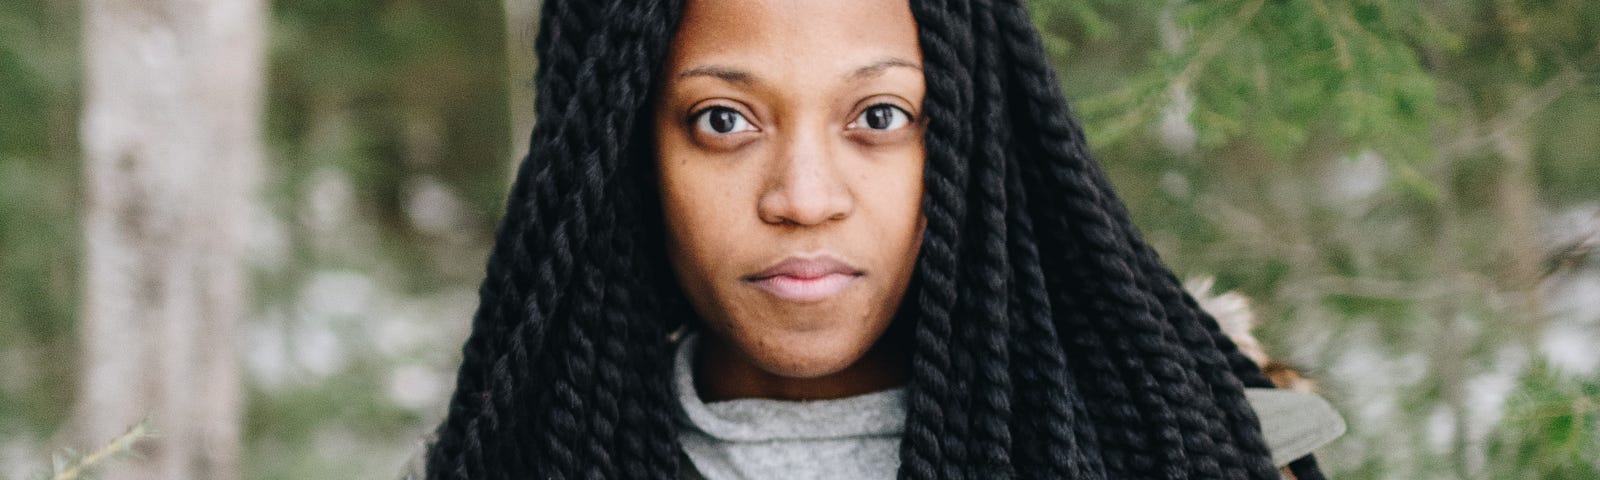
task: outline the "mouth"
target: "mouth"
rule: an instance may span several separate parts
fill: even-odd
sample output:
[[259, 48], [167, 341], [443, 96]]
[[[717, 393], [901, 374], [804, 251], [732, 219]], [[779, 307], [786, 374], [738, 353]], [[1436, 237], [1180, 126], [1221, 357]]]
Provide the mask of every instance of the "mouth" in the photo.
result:
[[833, 297], [852, 285], [863, 276], [864, 272], [832, 256], [822, 255], [808, 258], [792, 256], [765, 270], [740, 278], [744, 282], [783, 300], [799, 303], [814, 303]]

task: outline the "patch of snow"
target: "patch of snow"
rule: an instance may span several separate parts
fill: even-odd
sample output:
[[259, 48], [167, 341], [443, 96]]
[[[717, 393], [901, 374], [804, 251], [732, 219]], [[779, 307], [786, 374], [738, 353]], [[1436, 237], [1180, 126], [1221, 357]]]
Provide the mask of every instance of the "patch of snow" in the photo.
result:
[[404, 365], [394, 369], [389, 376], [387, 387], [389, 397], [395, 404], [408, 409], [421, 411], [430, 409], [441, 404], [449, 381], [445, 376], [431, 369], [415, 365]]
[[1552, 366], [1568, 374], [1588, 377], [1600, 372], [1600, 352], [1596, 346], [1600, 344], [1600, 335], [1596, 335], [1593, 328], [1587, 328], [1574, 322], [1553, 322], [1547, 326], [1540, 341], [1540, 351]]
[[1340, 204], [1360, 202], [1381, 191], [1389, 181], [1389, 170], [1384, 158], [1371, 150], [1364, 150], [1355, 155], [1341, 158], [1333, 162], [1325, 173], [1325, 186], [1324, 197], [1329, 203]]

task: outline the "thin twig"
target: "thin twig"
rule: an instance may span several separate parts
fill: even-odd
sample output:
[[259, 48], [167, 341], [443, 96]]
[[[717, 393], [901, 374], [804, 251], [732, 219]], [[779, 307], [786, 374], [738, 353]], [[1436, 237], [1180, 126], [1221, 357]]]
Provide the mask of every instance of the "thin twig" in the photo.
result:
[[125, 433], [99, 449], [73, 462], [65, 469], [55, 473], [51, 480], [76, 480], [90, 468], [114, 455], [131, 451], [137, 442], [154, 435], [154, 431], [149, 425], [148, 420], [144, 420], [133, 426]]

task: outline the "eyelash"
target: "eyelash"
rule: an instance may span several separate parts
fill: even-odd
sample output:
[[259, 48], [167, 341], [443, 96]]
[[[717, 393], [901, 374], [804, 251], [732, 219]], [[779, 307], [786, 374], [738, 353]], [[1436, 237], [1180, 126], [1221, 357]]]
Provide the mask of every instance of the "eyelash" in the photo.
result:
[[[892, 127], [884, 128], [881, 129], [868, 127], [869, 130], [884, 131], [896, 130], [904, 127], [914, 122], [915, 118], [910, 112], [898, 106], [888, 103], [877, 103], [867, 107], [848, 125], [853, 126], [866, 122], [868, 114], [881, 107], [886, 108], [897, 114], [897, 118], [890, 120]], [[897, 119], [899, 123], [895, 123]]]
[[[722, 135], [755, 130], [743, 113], [729, 107], [717, 105], [705, 108], [695, 112], [689, 118], [692, 127], [710, 135]], [[728, 132], [715, 132], [711, 123], [713, 119], [711, 115], [717, 112], [727, 112], [736, 116]], [[736, 130], [730, 130], [740, 126], [746, 127]], [[705, 127], [711, 127], [710, 131]]]
[[[689, 116], [689, 123], [695, 128], [705, 133], [713, 135], [724, 135], [755, 130], [743, 113], [729, 107], [717, 105], [699, 110]], [[916, 121], [915, 116], [905, 109], [890, 103], [877, 103], [869, 106], [856, 116], [847, 126], [852, 128], [867, 122], [867, 115], [879, 108], [888, 108], [898, 116], [890, 120], [892, 126], [885, 128], [868, 128], [869, 130], [886, 131], [899, 129]], [[733, 124], [728, 126], [729, 130], [724, 132], [719, 132], [711, 122], [715, 120], [711, 115], [718, 112], [727, 112], [734, 115]]]

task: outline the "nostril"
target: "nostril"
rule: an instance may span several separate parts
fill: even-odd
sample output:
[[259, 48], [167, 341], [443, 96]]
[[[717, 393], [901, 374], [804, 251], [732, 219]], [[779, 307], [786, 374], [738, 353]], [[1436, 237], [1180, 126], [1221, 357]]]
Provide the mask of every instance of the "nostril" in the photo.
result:
[[775, 189], [763, 196], [760, 202], [758, 215], [765, 223], [778, 224], [786, 223], [807, 226], [846, 219], [852, 213], [853, 203], [845, 189], [816, 189], [806, 190], [798, 188], [788, 187]]

